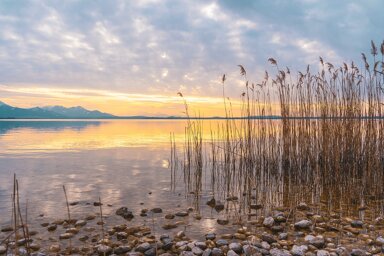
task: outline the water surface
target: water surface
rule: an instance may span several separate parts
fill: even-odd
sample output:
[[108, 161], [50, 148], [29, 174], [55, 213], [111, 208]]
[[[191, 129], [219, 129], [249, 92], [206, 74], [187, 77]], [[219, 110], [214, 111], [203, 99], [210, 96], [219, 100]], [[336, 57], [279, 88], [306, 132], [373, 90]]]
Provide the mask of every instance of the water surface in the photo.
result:
[[[112, 222], [121, 221], [114, 216], [114, 211], [121, 206], [126, 206], [136, 214], [133, 223], [141, 223], [155, 220], [160, 226], [163, 222], [163, 218], [157, 217], [143, 218], [138, 216], [142, 208], [162, 207], [166, 213], [186, 209], [192, 205], [192, 201], [185, 198], [182, 176], [176, 177], [177, 186], [175, 191], [170, 191], [170, 171], [169, 167], [170, 149], [170, 133], [172, 132], [177, 141], [184, 141], [185, 120], [41, 120], [36, 121], [26, 120], [0, 121], [0, 225], [10, 224], [11, 218], [11, 195], [13, 187], [13, 175], [16, 174], [19, 181], [22, 208], [28, 203], [29, 219], [36, 224], [66, 217], [65, 200], [62, 187], [65, 184], [70, 202], [79, 202], [79, 204], [71, 207], [72, 214], [80, 218], [90, 213], [96, 213], [100, 210], [92, 205], [100, 196], [104, 204], [104, 214], [110, 217]], [[186, 219], [187, 226], [171, 232], [186, 228], [196, 235], [216, 230], [215, 220], [209, 213], [198, 225], [189, 223], [190, 218]]]

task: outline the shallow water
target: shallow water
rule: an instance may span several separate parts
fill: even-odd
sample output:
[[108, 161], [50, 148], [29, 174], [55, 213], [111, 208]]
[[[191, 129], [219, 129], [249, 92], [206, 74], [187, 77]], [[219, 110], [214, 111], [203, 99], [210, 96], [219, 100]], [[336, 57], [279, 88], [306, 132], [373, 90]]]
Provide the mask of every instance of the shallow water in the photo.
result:
[[[192, 206], [192, 200], [186, 198], [181, 175], [176, 178], [176, 190], [170, 191], [171, 172], [169, 167], [170, 149], [170, 132], [174, 133], [177, 141], [183, 141], [185, 121], [181, 120], [60, 120], [55, 121], [43, 120], [36, 121], [24, 120], [13, 120], [9, 121], [0, 121], [0, 226], [10, 224], [12, 211], [11, 197], [13, 186], [13, 174], [17, 175], [19, 182], [22, 209], [28, 201], [28, 217], [31, 223], [36, 225], [40, 223], [66, 217], [66, 205], [62, 186], [65, 185], [70, 202], [80, 202], [71, 208], [71, 214], [80, 219], [90, 213], [98, 213], [99, 208], [93, 206], [93, 202], [98, 201], [99, 195], [104, 204], [103, 212], [114, 223], [123, 220], [114, 216], [114, 211], [121, 206], [126, 206], [134, 212], [135, 217], [131, 223], [154, 223], [159, 232], [165, 232], [158, 227], [165, 222], [161, 216], [139, 217], [140, 209], [159, 207], [163, 208], [165, 213], [184, 210]], [[217, 214], [206, 208], [207, 214], [196, 224], [191, 217], [183, 218], [186, 224], [171, 232], [187, 229], [192, 237], [225, 228], [216, 225]]]

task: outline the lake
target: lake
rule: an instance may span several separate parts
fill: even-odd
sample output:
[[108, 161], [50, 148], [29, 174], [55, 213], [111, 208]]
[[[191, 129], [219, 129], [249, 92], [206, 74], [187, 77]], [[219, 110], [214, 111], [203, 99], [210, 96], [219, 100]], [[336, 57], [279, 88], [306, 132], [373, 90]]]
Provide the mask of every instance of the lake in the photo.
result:
[[[98, 201], [99, 195], [104, 204], [103, 213], [110, 218], [111, 224], [123, 220], [114, 214], [115, 210], [125, 205], [136, 215], [131, 224], [155, 221], [157, 225], [162, 225], [164, 220], [156, 215], [145, 218], [139, 216], [141, 209], [159, 207], [163, 208], [165, 213], [185, 210], [193, 205], [193, 200], [186, 197], [182, 175], [178, 174], [175, 180], [176, 188], [171, 191], [171, 174], [169, 166], [170, 150], [170, 132], [174, 133], [176, 141], [183, 142], [186, 120], [32, 120], [9, 120], [0, 122], [0, 226], [10, 224], [12, 211], [11, 197], [13, 186], [13, 175], [16, 174], [19, 182], [22, 209], [28, 201], [28, 218], [34, 224], [66, 217], [66, 204], [62, 186], [65, 185], [70, 202], [78, 202], [76, 206], [71, 206], [71, 213], [79, 218], [87, 214], [99, 212], [99, 207], [94, 207], [93, 202]], [[183, 229], [188, 229], [193, 237], [223, 228], [216, 224], [217, 213], [207, 208], [205, 216], [197, 225], [187, 219], [187, 223], [173, 232]]]

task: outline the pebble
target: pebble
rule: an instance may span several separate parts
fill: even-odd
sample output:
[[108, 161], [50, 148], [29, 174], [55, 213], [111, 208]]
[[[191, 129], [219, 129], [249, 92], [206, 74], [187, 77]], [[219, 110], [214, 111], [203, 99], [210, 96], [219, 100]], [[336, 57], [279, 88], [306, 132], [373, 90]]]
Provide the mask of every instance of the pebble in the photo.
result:
[[277, 241], [274, 237], [273, 235], [267, 233], [263, 233], [261, 237], [262, 240], [267, 242], [271, 244], [274, 243], [278, 242]]
[[180, 211], [182, 212], [178, 212], [174, 215], [180, 217], [184, 217], [189, 215], [189, 213], [185, 211]]
[[151, 212], [156, 213], [162, 213], [163, 212], [162, 209], [157, 207], [158, 208], [155, 208], [151, 209]]
[[49, 247], [49, 251], [52, 252], [56, 253], [60, 251], [61, 249], [60, 245], [58, 244], [54, 244]]
[[220, 225], [227, 225], [229, 222], [229, 220], [227, 219], [217, 219], [217, 223]]
[[75, 224], [75, 227], [82, 227], [86, 225], [88, 223], [84, 220], [77, 220]]
[[224, 254], [222, 250], [218, 248], [213, 248], [211, 252], [211, 256], [223, 256]]
[[114, 253], [118, 255], [124, 254], [130, 251], [132, 249], [128, 246], [127, 246], [121, 245], [123, 246], [119, 246], [114, 249]]
[[151, 248], [146, 251], [144, 253], [145, 256], [156, 256], [156, 248]]
[[310, 210], [310, 208], [307, 204], [302, 202], [303, 203], [299, 203], [299, 205], [297, 207], [298, 210], [302, 211], [306, 211]]
[[108, 255], [112, 253], [112, 248], [108, 246], [103, 244], [100, 244], [96, 246], [97, 251], [99, 255]]
[[120, 207], [120, 208], [116, 210], [115, 214], [124, 218], [125, 219], [129, 220], [133, 218], [134, 218], [134, 216], [132, 212], [127, 209], [129, 208], [125, 207]]
[[222, 212], [220, 211], [224, 210], [225, 207], [223, 203], [219, 201], [217, 201], [214, 207], [217, 212]]
[[1, 228], [1, 232], [9, 232], [13, 231], [13, 228], [10, 226], [6, 226]]
[[288, 238], [288, 233], [280, 233], [279, 236], [279, 240], [287, 240]]
[[2, 254], [6, 253], [7, 249], [5, 246], [0, 245], [0, 254]]
[[200, 248], [196, 246], [192, 248], [192, 253], [199, 256], [203, 254], [203, 250]]
[[78, 239], [83, 242], [87, 241], [89, 238], [89, 236], [85, 235], [82, 236]]
[[179, 231], [178, 233], [177, 231], [176, 237], [181, 238], [185, 236], [185, 232], [183, 231]]
[[263, 205], [259, 204], [252, 204], [251, 203], [250, 208], [254, 210], [258, 210], [263, 208]]
[[308, 220], [302, 220], [300, 221], [295, 223], [294, 226], [297, 229], [307, 229], [311, 227], [312, 226], [312, 222]]
[[41, 246], [39, 244], [31, 242], [33, 243], [29, 244], [29, 248], [33, 250], [33, 251], [37, 251], [40, 250]]
[[194, 256], [193, 252], [189, 251], [183, 251], [178, 255], [181, 256]]
[[213, 198], [209, 200], [209, 202], [208, 200], [206, 204], [211, 207], [214, 207], [216, 204], [216, 200]]
[[175, 215], [173, 214], [167, 214], [167, 216], [166, 214], [164, 218], [167, 219], [174, 219], [175, 217]]
[[271, 249], [269, 253], [270, 253], [271, 256], [291, 256], [291, 253], [289, 251], [285, 250], [277, 249], [278, 248], [274, 248], [272, 249]]
[[177, 228], [177, 225], [174, 223], [169, 223], [162, 226], [162, 228], [166, 230]]
[[233, 250], [229, 250], [227, 253], [227, 256], [237, 256], [240, 254], [238, 254], [234, 251]]
[[207, 246], [206, 242], [197, 241], [199, 242], [195, 242], [195, 245], [201, 249], [204, 250], [208, 247]]
[[135, 251], [142, 252], [144, 252], [150, 249], [151, 247], [151, 246], [148, 242], [144, 242], [146, 243], [143, 243], [139, 245], [135, 248]]
[[250, 245], [244, 245], [243, 248], [244, 254], [245, 256], [249, 256], [258, 255], [256, 254], [260, 251], [254, 246]]
[[364, 250], [360, 249], [353, 249], [350, 255], [353, 256], [365, 256], [366, 254], [366, 252]]
[[223, 246], [228, 245], [228, 241], [224, 239], [219, 239], [216, 241], [216, 245], [220, 247]]
[[309, 243], [319, 249], [323, 248], [325, 245], [325, 241], [323, 237], [318, 237], [320, 236], [316, 237], [309, 241]]
[[308, 250], [308, 246], [304, 245], [299, 246], [297, 245], [293, 245], [292, 249], [291, 250], [292, 255], [295, 256], [304, 256], [305, 254]]
[[266, 250], [270, 250], [271, 247], [269, 243], [265, 241], [262, 241], [261, 243], [261, 247]]
[[64, 240], [65, 239], [69, 239], [73, 237], [75, 235], [72, 233], [64, 233], [60, 235], [59, 238], [60, 239]]
[[376, 238], [376, 244], [379, 245], [384, 246], [384, 238], [381, 236], [380, 236]]
[[356, 228], [362, 228], [364, 223], [360, 220], [353, 220], [351, 223], [351, 227]]
[[210, 233], [206, 234], [205, 238], [206, 236], [206, 240], [214, 240], [216, 238], [216, 234], [214, 233]]
[[204, 251], [202, 256], [210, 256], [212, 251], [212, 250], [208, 248], [209, 249], [207, 249]]
[[268, 217], [264, 219], [263, 224], [266, 228], [267, 227], [271, 228], [274, 224], [275, 222], [274, 223], [274, 218], [272, 217]]
[[49, 225], [47, 229], [49, 231], [55, 231], [57, 229], [57, 225], [55, 224], [51, 224], [53, 225]]
[[243, 250], [242, 245], [239, 243], [234, 242], [229, 244], [229, 249], [235, 252], [236, 253], [241, 254]]
[[318, 250], [316, 255], [319, 256], [330, 256], [330, 253], [328, 251], [324, 250]]
[[126, 239], [128, 236], [129, 235], [125, 232], [120, 232], [116, 233], [116, 238], [119, 240]]
[[162, 240], [163, 244], [161, 247], [162, 249], [166, 250], [170, 250], [173, 246], [173, 241], [169, 238], [164, 239]]

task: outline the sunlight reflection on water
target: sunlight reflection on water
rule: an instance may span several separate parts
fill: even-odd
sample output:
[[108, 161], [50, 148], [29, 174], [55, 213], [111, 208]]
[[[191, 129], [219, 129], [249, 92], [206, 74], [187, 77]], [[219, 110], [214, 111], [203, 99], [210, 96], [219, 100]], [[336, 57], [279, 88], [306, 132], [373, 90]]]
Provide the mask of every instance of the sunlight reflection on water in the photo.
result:
[[[69, 202], [79, 202], [77, 206], [70, 207], [74, 215], [81, 217], [90, 213], [98, 213], [98, 208], [93, 206], [93, 202], [98, 201], [99, 195], [104, 202], [113, 206], [104, 208], [103, 212], [114, 220], [114, 211], [121, 206], [128, 206], [137, 216], [132, 222], [140, 224], [146, 220], [138, 216], [141, 209], [145, 208], [162, 207], [167, 212], [173, 212], [186, 209], [192, 205], [191, 201], [186, 199], [182, 193], [185, 190], [181, 181], [176, 191], [170, 192], [170, 172], [169, 168], [170, 144], [170, 132], [174, 132], [176, 141], [184, 141], [185, 120], [97, 120], [93, 121], [75, 120], [49, 121], [45, 120], [37, 121], [16, 121], [0, 121], [0, 226], [10, 222], [11, 210], [11, 199], [13, 175], [15, 172], [19, 180], [22, 205], [28, 200], [30, 220], [37, 218], [38, 223], [43, 221], [38, 215], [43, 214], [44, 222], [66, 217], [65, 201], [62, 186], [66, 186]], [[214, 220], [204, 220], [191, 226], [191, 234], [200, 234], [217, 229]], [[155, 218], [160, 226], [163, 218]]]

